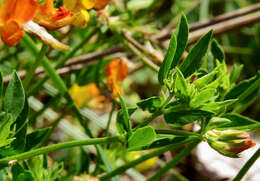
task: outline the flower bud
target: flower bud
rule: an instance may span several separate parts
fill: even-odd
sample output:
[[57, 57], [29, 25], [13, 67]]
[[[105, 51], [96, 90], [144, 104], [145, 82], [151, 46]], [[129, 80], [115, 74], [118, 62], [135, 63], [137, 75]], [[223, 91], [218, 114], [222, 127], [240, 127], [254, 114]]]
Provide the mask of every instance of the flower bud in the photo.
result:
[[216, 139], [217, 140], [221, 141], [225, 141], [241, 139], [246, 139], [250, 137], [249, 133], [243, 131], [233, 130], [219, 130], [213, 129], [215, 130], [211, 130], [206, 133], [207, 136], [211, 136], [211, 137]]
[[238, 158], [239, 156], [238, 154], [245, 150], [250, 148], [256, 145], [256, 143], [249, 139], [247, 139], [251, 136], [246, 132], [239, 131], [235, 130], [226, 130], [222, 131], [216, 130], [212, 130], [207, 132], [205, 136], [207, 141], [210, 146], [222, 155], [234, 158]]

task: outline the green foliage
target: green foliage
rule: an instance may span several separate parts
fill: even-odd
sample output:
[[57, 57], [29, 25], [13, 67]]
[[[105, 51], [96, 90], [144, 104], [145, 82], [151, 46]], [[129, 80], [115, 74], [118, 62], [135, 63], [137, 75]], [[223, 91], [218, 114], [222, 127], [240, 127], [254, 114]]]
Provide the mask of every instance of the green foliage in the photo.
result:
[[170, 126], [175, 127], [181, 127], [187, 124], [192, 123], [198, 120], [209, 117], [214, 114], [213, 113], [208, 111], [198, 110], [173, 110], [169, 109], [171, 110], [167, 110], [164, 112], [164, 116], [165, 120]]
[[24, 105], [25, 99], [25, 95], [23, 87], [21, 81], [16, 72], [14, 72], [12, 76], [12, 78], [6, 90], [6, 94], [5, 94], [3, 107], [5, 112], [12, 114], [14, 121], [18, 117], [22, 110]]
[[219, 44], [215, 38], [212, 42], [211, 46], [211, 50], [213, 55], [215, 59], [221, 62], [223, 62], [225, 60], [225, 56], [224, 52]]
[[15, 138], [9, 138], [8, 140], [9, 135], [11, 131], [12, 117], [10, 114], [2, 113], [1, 112], [0, 118], [1, 122], [0, 120], [0, 147], [2, 147], [10, 144], [14, 139]]
[[204, 58], [205, 55], [208, 49], [211, 39], [213, 32], [212, 30], [211, 30], [198, 41], [191, 50], [188, 55], [183, 62], [180, 67], [181, 72], [183, 73], [184, 77], [187, 77], [194, 73], [202, 65]]
[[[116, 120], [116, 124], [117, 130], [120, 134], [123, 134], [128, 133], [129, 129], [128, 124], [129, 126], [128, 121], [130, 120], [125, 121], [124, 119], [123, 110], [119, 110], [117, 114]], [[127, 111], [129, 116], [130, 116], [135, 112], [137, 108], [128, 108]]]
[[150, 145], [154, 140], [156, 138], [156, 134], [153, 128], [149, 126], [145, 126], [147, 127], [140, 128], [133, 132], [133, 133], [128, 140], [128, 150], [132, 151], [135, 150], [141, 149], [142, 147]]
[[177, 46], [176, 50], [171, 66], [171, 68], [175, 68], [178, 64], [185, 50], [188, 40], [189, 33], [189, 29], [187, 19], [185, 15], [183, 14], [182, 14], [177, 30]]
[[163, 62], [160, 68], [158, 75], [158, 79], [161, 85], [165, 84], [164, 83], [164, 80], [167, 79], [168, 74], [171, 67], [176, 50], [177, 46], [177, 43], [176, 38], [174, 33], [173, 31], [171, 38], [169, 47], [167, 53]]
[[[258, 60], [259, 37], [256, 29], [247, 28], [244, 34], [250, 37], [255, 34], [256, 41], [252, 43], [246, 36], [246, 47], [233, 47], [236, 43], [243, 42], [243, 37], [234, 38], [232, 33], [218, 40], [212, 39], [213, 31], [210, 31], [200, 38], [194, 46], [190, 48], [189, 27], [186, 16], [182, 14], [176, 30], [176, 34], [172, 31], [169, 47], [160, 68], [161, 54], [165, 52], [164, 42], [168, 35], [164, 35], [164, 25], [175, 22], [174, 18], [180, 10], [188, 10], [188, 5], [194, 2], [148, 0], [143, 2], [136, 0], [124, 2], [119, 1], [106, 8], [104, 15], [112, 16], [107, 23], [105, 19], [95, 17], [95, 10], [90, 11], [91, 20], [86, 29], [78, 30], [74, 28], [67, 32], [65, 40], [73, 49], [67, 53], [51, 49], [41, 61], [32, 65], [36, 68], [40, 63], [48, 75], [41, 79], [42, 73], [37, 72], [37, 76], [32, 76], [33, 81], [28, 84], [29, 91], [25, 92], [18, 74], [14, 72], [6, 88], [4, 84], [8, 79], [2, 76], [10, 74], [14, 69], [27, 71], [35, 61], [30, 55], [31, 51], [38, 62], [40, 52], [37, 47], [41, 47], [38, 39], [32, 39], [26, 34], [20, 46], [10, 48], [5, 46], [1, 47], [0, 70], [4, 72], [0, 76], [0, 167], [0, 181], [7, 175], [13, 180], [29, 181], [46, 181], [73, 180], [75, 175], [84, 179], [86, 174], [119, 181], [119, 178], [112, 178], [139, 164], [161, 154], [179, 148], [172, 160], [155, 173], [157, 176], [172, 168], [171, 164], [175, 166], [182, 159], [189, 154], [194, 147], [201, 141], [207, 142], [214, 150], [227, 157], [238, 158], [240, 152], [254, 145], [250, 141], [248, 132], [260, 129], [260, 122], [239, 114], [248, 109], [247, 115], [252, 115], [251, 105], [259, 99], [260, 87], [260, 72], [256, 73], [257, 64], [249, 63]], [[107, 83], [105, 70], [108, 62], [115, 57], [127, 60], [129, 71], [129, 75], [122, 85], [125, 97], [112, 98]], [[90, 90], [75, 96], [80, 99], [89, 94], [91, 98], [87, 101], [89, 108], [77, 109], [66, 88], [76, 82], [81, 85], [95, 83], [99, 90], [96, 97]], [[121, 164], [125, 151], [150, 150], [140, 158]], [[207, 19], [209, 14], [216, 14], [208, 11], [216, 2], [203, 2], [200, 19]], [[188, 124], [200, 126], [198, 131], [184, 131], [182, 127]], [[253, 54], [257, 57], [249, 60], [246, 56], [234, 56], [230, 54], [230, 50], [235, 51], [239, 54]], [[112, 81], [121, 86], [120, 69], [114, 76]], [[188, 15], [190, 24], [198, 18], [197, 10]], [[47, 153], [62, 149], [66, 149], [50, 155], [53, 159], [50, 166], [47, 162]], [[251, 72], [242, 72], [243, 65], [232, 63], [241, 59], [246, 62], [244, 69]], [[102, 111], [91, 111], [91, 102], [95, 106], [105, 107]], [[158, 71], [158, 75], [142, 69], [146, 65], [154, 70]], [[65, 34], [58, 31], [52, 35], [63, 40]], [[130, 173], [139, 180], [140, 175], [133, 168]], [[138, 51], [130, 55], [128, 43]], [[62, 7], [62, 0], [55, 1], [55, 7]], [[135, 41], [124, 39], [124, 33], [130, 36]], [[104, 120], [105, 114], [109, 114], [109, 118], [106, 126]], [[112, 102], [114, 106], [110, 114], [107, 110]], [[61, 178], [61, 170], [65, 170], [66, 178]], [[41, 5], [45, 4], [46, 0], [37, 0]], [[56, 164], [61, 160], [65, 160], [65, 169], [62, 163]], [[138, 58], [144, 59], [143, 64], [137, 62]], [[68, 149], [73, 147], [80, 147], [77, 151]], [[195, 26], [191, 26], [192, 37]], [[253, 111], [256, 118], [259, 111]], [[136, 81], [137, 71], [140, 76]], [[86, 149], [87, 145], [95, 145]], [[105, 131], [106, 137], [101, 137]], [[121, 52], [115, 56], [111, 54]], [[156, 33], [163, 35], [157, 37]], [[186, 57], [182, 60], [184, 52]], [[219, 43], [224, 44], [224, 49]], [[154, 124], [148, 125], [155, 120]], [[75, 122], [79, 120], [80, 125]], [[62, 77], [57, 73], [62, 73]], [[5, 168], [8, 164], [10, 168]]]
[[[24, 166], [18, 163], [17, 162], [14, 166], [13, 165], [11, 170], [12, 172], [12, 176], [14, 181], [60, 181], [61, 179], [61, 173], [63, 169], [63, 163], [57, 164], [56, 163], [51, 166], [47, 169], [44, 166], [44, 160], [40, 157], [35, 157], [32, 161], [26, 164], [28, 166]], [[28, 167], [29, 164], [29, 169]]]
[[190, 89], [189, 85], [185, 79], [183, 75], [179, 70], [180, 69], [176, 69], [176, 75], [175, 84], [175, 88], [176, 96], [178, 96], [181, 100], [185, 101], [183, 102], [189, 101], [190, 92], [189, 87]]
[[162, 103], [160, 98], [158, 97], [150, 97], [150, 98], [143, 100], [137, 103], [138, 107], [142, 109], [143, 111], [147, 110], [152, 113], [160, 107]]

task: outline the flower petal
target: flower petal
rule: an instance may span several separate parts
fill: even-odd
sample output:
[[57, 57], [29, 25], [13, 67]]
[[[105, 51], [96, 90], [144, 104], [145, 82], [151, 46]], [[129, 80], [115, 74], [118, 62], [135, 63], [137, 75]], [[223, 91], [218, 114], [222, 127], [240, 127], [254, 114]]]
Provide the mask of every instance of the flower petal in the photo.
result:
[[29, 22], [23, 25], [23, 27], [25, 31], [36, 35], [43, 41], [47, 44], [56, 49], [63, 50], [68, 50], [69, 48], [70, 47], [62, 43], [57, 40], [50, 34], [46, 31], [46, 29], [40, 26], [32, 21], [29, 21]]
[[14, 46], [18, 44], [18, 43], [23, 37], [24, 32], [22, 28], [21, 27], [20, 23], [14, 20], [10, 20], [6, 22], [3, 27], [1, 33], [2, 40], [9, 46]]

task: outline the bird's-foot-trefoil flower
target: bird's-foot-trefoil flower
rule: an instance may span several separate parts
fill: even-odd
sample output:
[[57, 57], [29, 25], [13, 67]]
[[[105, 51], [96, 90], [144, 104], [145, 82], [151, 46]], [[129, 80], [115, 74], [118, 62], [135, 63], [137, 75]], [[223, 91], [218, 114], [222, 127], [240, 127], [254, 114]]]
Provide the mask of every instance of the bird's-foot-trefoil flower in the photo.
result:
[[72, 24], [77, 27], [79, 27], [84, 28], [87, 24], [90, 18], [89, 11], [92, 9], [100, 10], [105, 8], [106, 6], [110, 1], [111, 0], [73, 0], [75, 1], [69, 0], [64, 0], [64, 6], [68, 8], [70, 11], [74, 13], [74, 19]]
[[114, 59], [108, 64], [105, 71], [106, 71], [106, 75], [107, 83], [108, 87], [110, 88], [112, 93], [111, 96], [113, 99], [116, 98], [117, 98], [117, 94], [120, 93], [122, 96], [123, 92], [123, 91], [120, 86], [121, 86], [123, 80], [127, 77], [128, 73], [128, 68], [126, 62], [123, 61], [119, 59]]
[[4, 42], [9, 46], [16, 46], [23, 37], [25, 31], [35, 34], [46, 43], [52, 46], [57, 49], [65, 50], [69, 48], [69, 47], [59, 42], [52, 37], [44, 28], [39, 26], [36, 22], [50, 29], [55, 29], [60, 28], [66, 25], [70, 24], [73, 19], [72, 13], [67, 9], [63, 7], [56, 9], [53, 4], [53, 0], [48, 0], [43, 4], [38, 4], [37, 0], [3, 0], [0, 6], [0, 17], [1, 37]]
[[225, 156], [236, 158], [238, 158], [240, 153], [256, 145], [256, 143], [251, 140], [250, 136], [247, 132], [235, 130], [222, 130], [212, 129], [214, 130], [210, 130], [204, 135], [205, 139], [211, 147], [221, 154]]

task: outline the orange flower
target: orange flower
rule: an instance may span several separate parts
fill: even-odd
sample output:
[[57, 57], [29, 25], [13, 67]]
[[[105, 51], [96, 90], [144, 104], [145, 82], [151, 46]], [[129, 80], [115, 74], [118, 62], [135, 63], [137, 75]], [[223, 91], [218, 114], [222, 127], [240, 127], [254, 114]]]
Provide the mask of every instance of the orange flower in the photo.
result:
[[54, 6], [53, 0], [47, 0], [45, 5], [39, 5], [39, 10], [35, 18], [34, 19], [35, 22], [45, 27], [50, 30], [55, 30], [60, 28], [71, 23], [73, 20], [73, 15], [68, 9], [64, 7], [56, 8]]
[[119, 59], [114, 59], [108, 64], [106, 68], [106, 72], [107, 84], [110, 89], [111, 89], [112, 93], [112, 98], [116, 98], [117, 97], [117, 93], [123, 94], [123, 91], [120, 86], [121, 86], [122, 81], [125, 79], [128, 74], [128, 70], [127, 65], [124, 61], [122, 61]]
[[34, 0], [3, 0], [3, 2], [0, 6], [0, 20], [1, 32], [1, 36], [3, 40], [6, 44], [10, 46], [14, 46], [22, 39], [24, 32], [21, 26], [34, 18], [37, 12], [38, 5], [36, 1]]
[[[54, 30], [71, 23], [73, 19], [73, 15], [71, 14], [69, 10], [64, 7], [54, 8], [53, 0], [47, 0], [45, 5], [39, 5], [36, 0], [3, 0], [2, 4], [0, 4], [0, 17], [1, 37], [4, 42], [9, 46], [13, 46], [17, 45], [19, 41], [23, 38], [24, 33], [24, 29], [26, 29], [30, 32], [38, 35], [42, 39], [46, 42], [51, 42], [50, 45], [57, 43], [42, 27], [36, 27], [36, 24], [32, 25], [29, 21], [33, 20], [42, 25], [50, 29]], [[68, 49], [67, 46], [62, 46], [58, 45], [54, 48], [63, 49]], [[30, 26], [26, 25], [30, 24]]]

